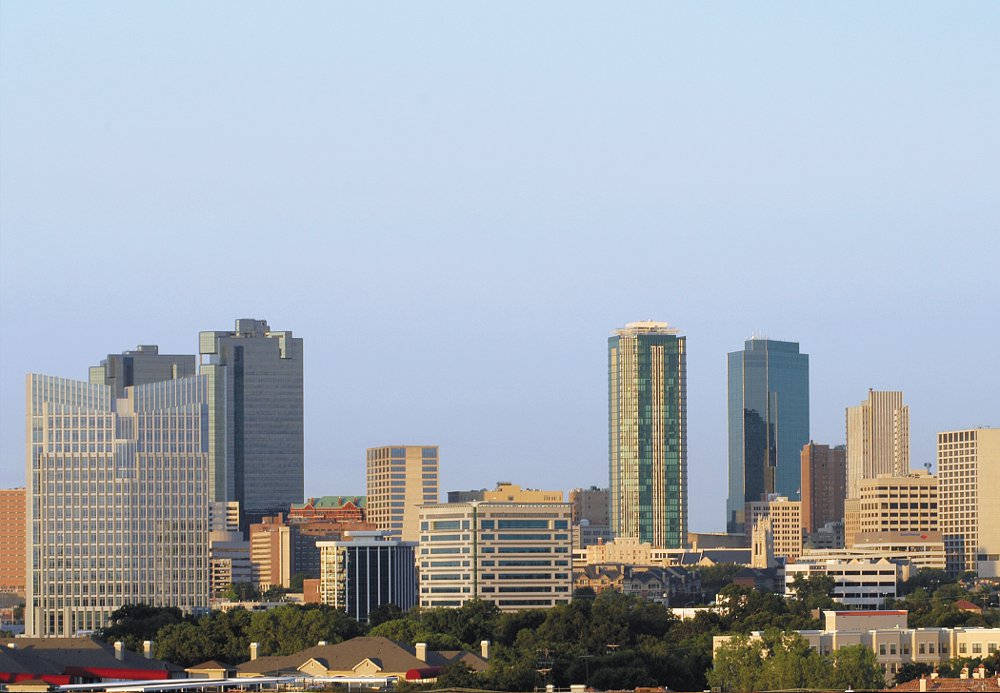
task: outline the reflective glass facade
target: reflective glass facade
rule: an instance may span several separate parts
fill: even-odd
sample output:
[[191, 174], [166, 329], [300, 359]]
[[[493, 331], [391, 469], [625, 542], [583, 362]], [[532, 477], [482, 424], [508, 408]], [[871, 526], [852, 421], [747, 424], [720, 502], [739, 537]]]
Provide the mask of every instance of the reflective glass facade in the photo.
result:
[[746, 340], [744, 350], [728, 353], [728, 396], [729, 494], [727, 506], [727, 532], [744, 532], [745, 503], [758, 501], [773, 492], [797, 501], [800, 497], [801, 449], [809, 440], [809, 376], [808, 355], [799, 352], [799, 343], [760, 339]]
[[239, 501], [242, 529], [266, 516], [288, 512], [291, 503], [302, 503], [304, 493], [303, 362], [303, 342], [289, 331], [272, 331], [264, 320], [239, 319], [233, 332], [201, 332], [199, 336], [200, 373], [209, 379], [209, 413], [208, 430], [212, 477], [213, 501]]
[[609, 400], [609, 509], [612, 532], [617, 536], [636, 538], [657, 547], [682, 548], [687, 532], [686, 338], [665, 323], [644, 322], [628, 324], [608, 340]]
[[209, 546], [208, 447], [204, 432], [207, 419], [207, 382], [201, 375], [124, 388], [123, 398], [113, 398], [114, 387], [33, 374], [27, 378], [27, 477], [29, 544], [27, 563], [26, 632], [34, 636], [70, 636], [105, 625], [111, 612], [124, 604], [144, 603], [159, 606], [176, 606], [188, 612], [209, 607]]

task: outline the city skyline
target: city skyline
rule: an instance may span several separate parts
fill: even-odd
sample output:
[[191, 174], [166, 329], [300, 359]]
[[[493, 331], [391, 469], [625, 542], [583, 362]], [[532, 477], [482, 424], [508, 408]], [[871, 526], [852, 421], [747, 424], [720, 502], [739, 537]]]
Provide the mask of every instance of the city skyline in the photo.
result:
[[[911, 467], [935, 461], [935, 433], [998, 423], [995, 296], [1000, 295], [996, 193], [1000, 155], [997, 13], [980, 5], [888, 3], [841, 6], [780, 3], [752, 9], [642, 2], [623, 12], [595, 3], [551, 3], [521, 13], [507, 4], [445, 7], [311, 6], [296, 14], [264, 6], [237, 22], [225, 6], [198, 6], [198, 20], [165, 5], [5, 3], [1, 6], [3, 175], [0, 201], [0, 487], [23, 484], [23, 375], [29, 370], [78, 379], [105, 354], [153, 343], [165, 354], [197, 354], [196, 332], [225, 328], [238, 316], [260, 317], [305, 339], [305, 488], [310, 495], [358, 493], [364, 489], [364, 449], [390, 441], [432, 441], [441, 447], [441, 489], [482, 488], [502, 478], [547, 488], [607, 483], [606, 335], [613, 327], [649, 317], [682, 326], [688, 338], [688, 458], [691, 529], [723, 529], [726, 476], [725, 356], [756, 330], [797, 342], [810, 354], [810, 438], [831, 445], [843, 443], [844, 410], [871, 389], [904, 391], [911, 412]], [[954, 350], [942, 369], [942, 343]]]

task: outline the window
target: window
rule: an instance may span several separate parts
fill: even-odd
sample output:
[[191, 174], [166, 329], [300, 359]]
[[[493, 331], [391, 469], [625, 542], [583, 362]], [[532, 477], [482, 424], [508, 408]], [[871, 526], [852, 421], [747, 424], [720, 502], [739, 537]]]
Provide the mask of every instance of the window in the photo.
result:
[[884, 656], [886, 653], [886, 648], [885, 644], [880, 644], [879, 647], [879, 654]]

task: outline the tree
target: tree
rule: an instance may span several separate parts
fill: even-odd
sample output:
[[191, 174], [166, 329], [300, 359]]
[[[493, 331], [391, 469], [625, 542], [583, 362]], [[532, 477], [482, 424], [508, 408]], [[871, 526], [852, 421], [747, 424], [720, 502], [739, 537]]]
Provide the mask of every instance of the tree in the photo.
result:
[[299, 572], [292, 575], [290, 579], [290, 590], [293, 592], [303, 592], [303, 583], [304, 579], [309, 579], [309, 574]]
[[240, 582], [229, 585], [223, 592], [223, 597], [228, 600], [238, 602], [260, 601], [261, 594], [257, 586], [251, 583], [245, 582]]
[[860, 644], [847, 646], [837, 650], [832, 654], [833, 668], [829, 685], [840, 690], [851, 688], [858, 690], [880, 689], [885, 687], [885, 676], [877, 662], [874, 651]]
[[368, 622], [370, 627], [374, 627], [379, 625], [388, 621], [400, 619], [404, 616], [404, 612], [396, 605], [392, 603], [380, 605], [369, 612]]
[[180, 609], [173, 607], [156, 607], [144, 604], [128, 604], [117, 609], [111, 614], [108, 625], [98, 631], [98, 638], [109, 642], [122, 641], [126, 648], [137, 651], [141, 650], [143, 641], [155, 639], [159, 630], [165, 626], [184, 622], [185, 618]]
[[733, 563], [720, 563], [710, 566], [703, 566], [698, 568], [701, 580], [702, 591], [707, 600], [712, 598], [716, 594], [724, 587], [731, 584], [736, 575], [743, 569], [743, 566]]
[[738, 693], [750, 693], [759, 689], [758, 684], [763, 670], [764, 652], [764, 644], [762, 640], [742, 635], [738, 635], [719, 647], [715, 654], [713, 667], [707, 677], [710, 687], [720, 688], [724, 691]]
[[472, 670], [469, 666], [462, 662], [455, 662], [446, 666], [438, 675], [435, 687], [438, 688], [472, 688], [470, 689], [482, 688], [485, 682], [482, 675]]

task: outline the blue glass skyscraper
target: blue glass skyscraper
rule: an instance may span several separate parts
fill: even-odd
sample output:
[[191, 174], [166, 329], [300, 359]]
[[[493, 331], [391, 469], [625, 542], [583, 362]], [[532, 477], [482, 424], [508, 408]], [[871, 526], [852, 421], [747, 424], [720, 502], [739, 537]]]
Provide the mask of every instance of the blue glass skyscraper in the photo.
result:
[[800, 497], [800, 455], [802, 447], [809, 441], [809, 376], [808, 355], [799, 352], [799, 343], [753, 338], [746, 341], [744, 350], [728, 353], [728, 396], [729, 496], [727, 506], [727, 532], [745, 532], [744, 508], [747, 502], [760, 500], [767, 494], [775, 493], [796, 500]]

